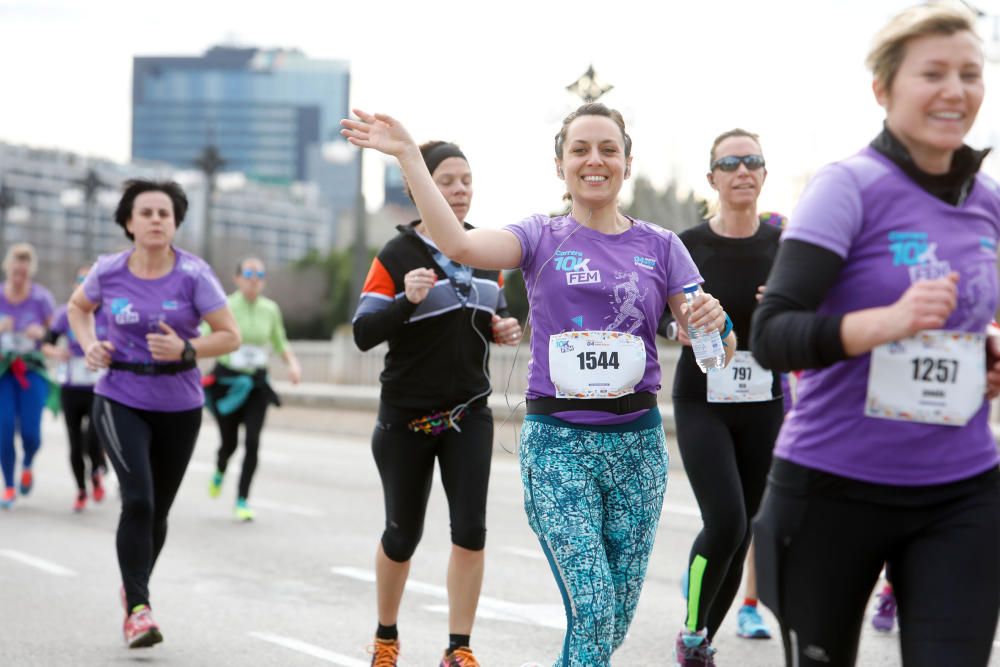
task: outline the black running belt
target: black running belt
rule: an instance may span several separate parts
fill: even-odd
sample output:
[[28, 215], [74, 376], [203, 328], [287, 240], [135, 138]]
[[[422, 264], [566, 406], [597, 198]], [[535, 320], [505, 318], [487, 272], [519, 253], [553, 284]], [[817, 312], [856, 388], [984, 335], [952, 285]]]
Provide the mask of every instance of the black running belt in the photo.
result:
[[554, 413], [579, 410], [607, 412], [622, 415], [657, 406], [657, 398], [655, 394], [647, 392], [641, 392], [626, 395], [615, 399], [590, 399], [545, 397], [526, 400], [526, 410], [528, 414], [550, 415]]
[[173, 375], [196, 368], [196, 361], [192, 361], [172, 363], [135, 363], [116, 361], [112, 361], [109, 367], [112, 370], [120, 370], [130, 372], [139, 375], [151, 376], [162, 375]]

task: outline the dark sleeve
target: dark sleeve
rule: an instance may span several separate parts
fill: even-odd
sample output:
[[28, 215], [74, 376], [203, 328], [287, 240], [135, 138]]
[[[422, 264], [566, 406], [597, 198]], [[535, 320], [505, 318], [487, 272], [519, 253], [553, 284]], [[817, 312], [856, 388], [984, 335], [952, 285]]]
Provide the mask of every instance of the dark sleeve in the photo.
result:
[[45, 344], [55, 345], [59, 338], [61, 334], [49, 328], [41, 342]]
[[844, 261], [838, 254], [817, 245], [802, 241], [790, 239], [782, 242], [767, 282], [764, 298], [755, 310], [752, 320], [750, 345], [754, 358], [765, 368], [781, 372], [804, 369], [827, 367], [848, 357], [844, 349], [840, 331], [842, 315], [820, 315], [815, 312], [837, 280]]
[[359, 316], [353, 323], [353, 331], [355, 343], [360, 350], [366, 351], [398, 334], [418, 306], [403, 297], [394, 300], [385, 308]]
[[674, 321], [674, 316], [668, 304], [665, 308], [660, 318], [657, 329], [657, 332], [660, 336], [667, 337], [667, 328], [670, 323]]

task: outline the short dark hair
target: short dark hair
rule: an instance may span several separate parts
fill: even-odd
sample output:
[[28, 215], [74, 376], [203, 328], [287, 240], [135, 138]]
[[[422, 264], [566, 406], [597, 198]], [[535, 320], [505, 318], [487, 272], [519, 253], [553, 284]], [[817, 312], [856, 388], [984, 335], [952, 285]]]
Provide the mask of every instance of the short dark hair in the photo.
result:
[[141, 194], [148, 192], [161, 192], [167, 195], [172, 201], [175, 224], [179, 229], [188, 209], [188, 199], [180, 185], [173, 181], [156, 181], [141, 179], [130, 179], [123, 184], [123, 194], [117, 206], [114, 217], [116, 224], [123, 228], [128, 239], [134, 242], [134, 235], [129, 232], [126, 225], [132, 214], [135, 200]]
[[[446, 150], [443, 154], [449, 157], [464, 157], [458, 145], [453, 142], [449, 142], [438, 140], [432, 140], [420, 145], [419, 149], [431, 175], [441, 163], [442, 159], [434, 159], [432, 164], [431, 159], [436, 150], [442, 147], [451, 148], [450, 152]], [[414, 201], [409, 185], [404, 179], [404, 189], [405, 193], [411, 201]]]

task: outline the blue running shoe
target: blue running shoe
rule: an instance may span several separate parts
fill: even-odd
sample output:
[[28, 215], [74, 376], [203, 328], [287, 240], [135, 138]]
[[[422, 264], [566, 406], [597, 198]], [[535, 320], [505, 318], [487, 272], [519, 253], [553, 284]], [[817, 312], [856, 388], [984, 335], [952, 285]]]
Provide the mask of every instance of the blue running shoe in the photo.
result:
[[765, 622], [755, 606], [744, 605], [738, 610], [737, 619], [737, 633], [739, 637], [750, 639], [767, 639], [771, 638], [771, 633]]

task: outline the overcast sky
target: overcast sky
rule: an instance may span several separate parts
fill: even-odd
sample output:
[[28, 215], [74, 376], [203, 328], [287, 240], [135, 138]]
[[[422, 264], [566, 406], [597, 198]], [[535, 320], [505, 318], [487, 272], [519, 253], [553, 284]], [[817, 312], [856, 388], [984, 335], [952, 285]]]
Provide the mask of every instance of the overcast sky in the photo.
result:
[[[464, 148], [473, 170], [475, 190], [470, 222], [497, 226], [558, 208], [563, 190], [553, 171], [552, 140], [563, 116], [579, 102], [564, 89], [593, 63], [599, 77], [616, 87], [602, 100], [623, 112], [634, 140], [634, 174], [646, 174], [659, 186], [669, 178], [708, 196], [704, 176], [710, 142], [719, 133], [737, 125], [760, 134], [770, 170], [760, 208], [789, 213], [806, 178], [824, 163], [854, 153], [879, 131], [882, 115], [870, 92], [870, 75], [862, 65], [873, 34], [894, 13], [912, 3], [893, 0], [656, 2], [637, 0], [556, 2], [513, 0], [498, 3], [384, 0], [373, 3], [291, 0], [272, 3], [178, 0], [162, 3], [109, 0], [0, 0], [0, 140], [69, 150], [126, 161], [130, 153], [131, 63], [135, 55], [199, 55], [216, 43], [302, 49], [310, 57], [350, 60], [353, 103], [368, 110], [388, 112], [404, 122], [418, 141], [435, 138], [455, 141]], [[987, 65], [987, 97], [968, 142], [977, 147], [1000, 144], [1000, 64]], [[371, 158], [366, 175], [370, 202], [381, 199], [381, 161]], [[1000, 0], [976, 0], [981, 9], [1000, 14]], [[992, 43], [993, 25], [989, 20], [980, 27], [987, 45]], [[1000, 174], [1000, 157], [987, 163], [987, 171]]]

